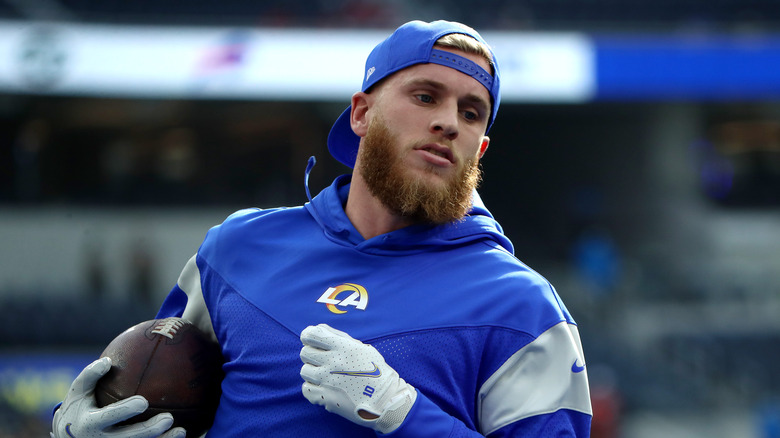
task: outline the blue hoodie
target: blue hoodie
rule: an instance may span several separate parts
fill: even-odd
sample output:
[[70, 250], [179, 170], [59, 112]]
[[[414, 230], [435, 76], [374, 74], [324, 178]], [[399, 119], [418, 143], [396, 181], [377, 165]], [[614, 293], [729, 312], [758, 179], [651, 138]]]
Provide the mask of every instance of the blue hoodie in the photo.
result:
[[372, 436], [376, 433], [309, 403], [301, 393], [300, 333], [306, 326], [325, 323], [377, 348], [399, 375], [418, 390], [418, 399], [403, 425], [390, 435], [401, 437], [518, 436], [585, 436], [589, 435], [591, 411], [584, 360], [576, 325], [550, 283], [514, 257], [512, 245], [475, 193], [473, 210], [461, 221], [439, 226], [415, 225], [365, 240], [352, 225], [344, 211], [351, 177], [343, 175], [302, 207], [240, 210], [210, 231], [161, 308], [158, 317], [184, 316], [215, 336], [225, 356], [223, 392], [211, 435], [221, 437], [351, 437]]

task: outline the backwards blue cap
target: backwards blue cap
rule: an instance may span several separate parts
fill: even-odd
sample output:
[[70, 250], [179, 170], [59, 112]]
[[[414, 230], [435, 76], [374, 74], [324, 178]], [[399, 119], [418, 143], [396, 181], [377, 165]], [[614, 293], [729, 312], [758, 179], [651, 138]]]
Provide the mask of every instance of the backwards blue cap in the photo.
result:
[[[443, 36], [455, 33], [468, 35], [480, 42], [487, 45], [477, 31], [460, 23], [439, 20], [429, 23], [418, 21], [411, 21], [401, 26], [389, 37], [374, 48], [368, 57], [365, 66], [365, 72], [361, 91], [365, 92], [375, 84], [390, 75], [409, 66], [425, 63], [435, 63], [456, 69], [480, 82], [489, 92], [492, 102], [491, 116], [487, 128], [489, 130], [495, 119], [500, 100], [499, 91], [500, 86], [498, 65], [493, 55], [493, 76], [471, 60], [453, 53], [434, 48], [435, 42]], [[354, 167], [360, 138], [352, 131], [350, 121], [351, 105], [341, 115], [334, 124], [328, 136], [328, 148], [333, 157], [349, 167]]]

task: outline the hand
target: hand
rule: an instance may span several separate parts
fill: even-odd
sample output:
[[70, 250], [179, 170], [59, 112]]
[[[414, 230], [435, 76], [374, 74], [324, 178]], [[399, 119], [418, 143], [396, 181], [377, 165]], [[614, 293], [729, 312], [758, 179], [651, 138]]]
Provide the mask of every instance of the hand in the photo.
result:
[[94, 391], [98, 380], [109, 371], [111, 364], [110, 358], [105, 357], [95, 361], [86, 367], [73, 382], [66, 397], [59, 409], [55, 412], [52, 424], [51, 438], [150, 438], [154, 437], [175, 438], [185, 438], [184, 428], [176, 428], [169, 430], [173, 422], [173, 416], [167, 412], [140, 423], [118, 427], [114, 425], [145, 411], [148, 406], [147, 400], [141, 396], [133, 396], [101, 408], [97, 407], [94, 395]]
[[402, 379], [395, 370], [388, 366], [379, 352], [372, 346], [354, 339], [344, 332], [332, 328], [325, 324], [309, 326], [301, 334], [301, 340], [304, 345], [299, 355], [304, 363], [300, 373], [305, 381], [302, 386], [303, 395], [312, 403], [324, 406], [326, 410], [337, 414], [353, 422], [386, 434], [392, 432], [402, 424], [417, 398], [417, 390]]

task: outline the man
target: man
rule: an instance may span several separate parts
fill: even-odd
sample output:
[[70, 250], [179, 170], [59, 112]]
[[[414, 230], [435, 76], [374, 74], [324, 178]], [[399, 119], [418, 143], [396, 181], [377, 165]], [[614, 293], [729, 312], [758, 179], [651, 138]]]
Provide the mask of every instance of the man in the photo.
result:
[[[356, 171], [340, 177], [303, 207], [239, 211], [209, 232], [197, 254], [188, 263], [157, 316], [184, 316], [208, 332], [220, 343], [226, 362], [219, 409], [210, 432], [213, 436], [354, 437], [390, 434], [401, 437], [489, 437], [589, 436], [591, 409], [584, 361], [577, 328], [550, 283], [513, 257], [513, 247], [478, 197], [479, 161], [490, 143], [486, 134], [499, 107], [499, 68], [491, 51], [477, 32], [456, 22], [408, 22], [377, 46], [368, 57], [362, 90], [353, 95], [350, 106], [333, 125], [327, 144], [333, 156]], [[171, 426], [167, 413], [123, 430], [112, 425], [146, 408], [143, 398], [132, 398], [101, 410], [95, 409], [90, 390], [111, 364], [105, 360], [93, 362], [77, 379], [54, 419], [54, 435], [62, 438], [65, 423], [76, 437], [117, 436], [157, 436]], [[182, 436], [179, 428], [165, 431], [165, 438]]]

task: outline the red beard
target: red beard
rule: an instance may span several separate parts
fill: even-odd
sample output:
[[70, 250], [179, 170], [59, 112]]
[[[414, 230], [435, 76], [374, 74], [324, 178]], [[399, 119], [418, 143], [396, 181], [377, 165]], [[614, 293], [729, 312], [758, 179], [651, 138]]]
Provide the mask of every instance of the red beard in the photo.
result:
[[[358, 153], [360, 166], [356, 170], [360, 172], [371, 194], [377, 198], [393, 213], [420, 223], [443, 224], [460, 220], [465, 216], [472, 206], [472, 193], [481, 181], [481, 172], [477, 160], [466, 160], [463, 165], [453, 177], [448, 179], [442, 187], [433, 186], [420, 177], [410, 174], [403, 163], [403, 157], [397, 147], [397, 138], [390, 131], [380, 116], [372, 121]], [[426, 170], [434, 174], [436, 170], [432, 167]]]

